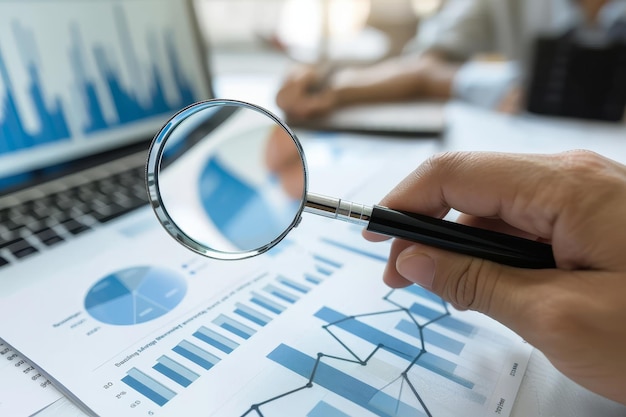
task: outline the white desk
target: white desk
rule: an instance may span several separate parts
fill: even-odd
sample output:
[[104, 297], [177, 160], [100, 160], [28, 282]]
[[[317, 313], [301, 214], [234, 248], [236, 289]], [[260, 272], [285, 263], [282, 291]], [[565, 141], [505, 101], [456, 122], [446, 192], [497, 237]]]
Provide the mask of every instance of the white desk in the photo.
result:
[[[553, 119], [527, 115], [519, 116], [507, 116], [469, 107], [462, 104], [453, 103], [448, 107], [449, 129], [443, 140], [419, 140], [424, 146], [424, 158], [428, 152], [460, 150], [549, 153], [578, 148], [590, 149], [626, 163], [626, 126], [620, 126]], [[540, 352], [534, 351], [512, 413], [512, 417], [579, 417], [598, 416], [609, 417], [626, 416], [626, 407], [600, 397], [576, 385], [556, 371]], [[273, 93], [268, 93], [277, 84], [276, 77], [260, 79], [247, 74], [226, 77], [218, 86], [218, 93], [221, 97], [247, 100], [266, 106], [273, 110]], [[63, 398], [41, 413], [37, 417], [62, 417], [84, 416], [82, 412]], [[391, 176], [382, 179], [373, 193], [378, 195], [384, 187], [389, 187], [412, 169], [411, 162], [401, 158], [403, 162]], [[402, 145], [397, 141], [392, 141], [393, 145], [401, 152]], [[359, 137], [351, 137], [354, 142], [358, 143]], [[415, 167], [422, 160], [414, 160]], [[409, 141], [405, 146], [413, 146]]]

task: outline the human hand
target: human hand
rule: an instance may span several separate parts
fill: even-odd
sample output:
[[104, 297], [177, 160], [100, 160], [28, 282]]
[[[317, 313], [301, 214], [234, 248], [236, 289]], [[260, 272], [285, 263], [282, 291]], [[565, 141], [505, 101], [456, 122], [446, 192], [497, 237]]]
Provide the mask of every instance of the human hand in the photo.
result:
[[[412, 211], [441, 218], [452, 208], [462, 213], [458, 222], [552, 243], [557, 269], [536, 270], [515, 268], [406, 241], [394, 240], [383, 278], [390, 287], [401, 287], [416, 283], [432, 291], [458, 308], [479, 311], [503, 323], [545, 354], [557, 369], [576, 382], [601, 395], [626, 404], [626, 304], [624, 300], [626, 293], [626, 219], [623, 214], [626, 207], [626, 167], [591, 152], [575, 151], [552, 155], [539, 155], [480, 153], [451, 153], [435, 156], [419, 167], [388, 194], [380, 203], [394, 209]], [[363, 233], [368, 240], [379, 241], [387, 238], [368, 232]]]
[[296, 119], [306, 119], [325, 114], [333, 109], [336, 101], [334, 91], [326, 85], [322, 85], [324, 76], [322, 71], [312, 66], [299, 66], [292, 71], [285, 79], [276, 96], [276, 103], [285, 113], [289, 118]]

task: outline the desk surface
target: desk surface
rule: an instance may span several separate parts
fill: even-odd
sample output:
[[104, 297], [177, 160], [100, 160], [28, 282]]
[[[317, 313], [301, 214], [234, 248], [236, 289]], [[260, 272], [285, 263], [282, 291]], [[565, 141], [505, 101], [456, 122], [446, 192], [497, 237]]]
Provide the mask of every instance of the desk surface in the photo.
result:
[[[590, 149], [622, 162], [626, 162], [626, 126], [546, 118], [528, 115], [512, 116], [497, 114], [458, 103], [451, 103], [447, 109], [449, 128], [443, 140], [418, 139], [424, 144], [426, 153], [446, 151], [469, 150], [538, 153], [550, 153], [573, 149]], [[577, 417], [598, 416], [609, 417], [626, 416], [626, 407], [600, 397], [578, 386], [560, 374], [540, 352], [534, 350], [512, 413], [512, 417], [543, 416], [558, 416]], [[220, 79], [216, 86], [219, 97], [234, 98], [254, 102], [276, 111], [273, 99], [273, 92], [280, 74], [268, 73], [261, 79], [258, 75], [242, 73], [229, 75]], [[66, 400], [62, 399], [40, 413], [38, 417], [62, 417], [83, 416], [82, 412]], [[410, 162], [405, 161], [397, 171], [376, 185], [379, 190], [389, 187], [411, 169]], [[403, 145], [395, 141], [394, 145], [400, 150]], [[350, 140], [359, 141], [358, 136], [351, 135]], [[392, 141], [388, 137], [380, 141]], [[422, 162], [416, 159], [414, 166]]]

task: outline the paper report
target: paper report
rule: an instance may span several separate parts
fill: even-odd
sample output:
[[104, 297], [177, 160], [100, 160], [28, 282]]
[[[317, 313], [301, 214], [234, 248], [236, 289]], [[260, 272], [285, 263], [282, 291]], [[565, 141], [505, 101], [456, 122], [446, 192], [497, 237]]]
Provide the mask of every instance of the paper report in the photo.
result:
[[[162, 415], [253, 416], [456, 416], [462, 410], [465, 416], [509, 415], [532, 349], [520, 337], [478, 313], [455, 311], [439, 298], [416, 286], [391, 291], [381, 280], [389, 244], [364, 242], [357, 227], [310, 216], [280, 245], [267, 254], [241, 262], [214, 261], [191, 254], [171, 239], [162, 239], [163, 230], [156, 228], [142, 236], [150, 245], [117, 248], [104, 253], [89, 264], [4, 301], [1, 310], [22, 316], [20, 323], [3, 322], [0, 327], [6, 339], [55, 379], [60, 389], [95, 414], [125, 416]], [[19, 314], [28, 311], [42, 311], [46, 314]], [[27, 325], [30, 335], [21, 331]]]

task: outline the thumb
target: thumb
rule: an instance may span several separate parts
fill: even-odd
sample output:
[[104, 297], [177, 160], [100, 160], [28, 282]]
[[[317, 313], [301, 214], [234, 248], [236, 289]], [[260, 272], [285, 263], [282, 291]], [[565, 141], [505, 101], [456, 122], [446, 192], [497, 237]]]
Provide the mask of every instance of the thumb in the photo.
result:
[[406, 280], [426, 288], [461, 310], [469, 309], [478, 311], [491, 317], [516, 331], [526, 332], [527, 324], [525, 318], [532, 309], [529, 304], [537, 301], [537, 291], [554, 271], [516, 268], [481, 259], [449, 252], [421, 245], [410, 245], [397, 255], [395, 266], [396, 273]]

